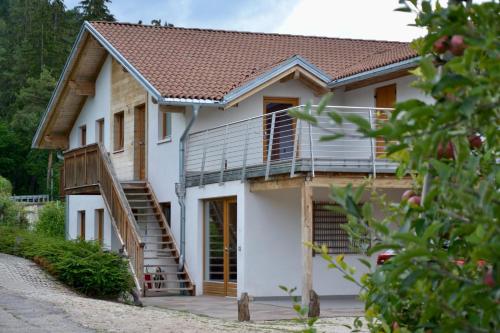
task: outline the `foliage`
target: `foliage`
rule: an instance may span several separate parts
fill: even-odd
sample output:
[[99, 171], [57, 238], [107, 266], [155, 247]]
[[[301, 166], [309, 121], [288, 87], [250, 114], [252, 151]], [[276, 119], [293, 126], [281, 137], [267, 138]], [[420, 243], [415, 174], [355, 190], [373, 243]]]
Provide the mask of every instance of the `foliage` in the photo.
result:
[[[500, 94], [500, 26], [498, 22], [500, 7], [498, 0], [476, 4], [452, 0], [446, 8], [435, 2], [404, 1], [403, 11], [417, 11], [416, 25], [427, 28], [428, 34], [413, 43], [422, 57], [418, 68], [412, 72], [419, 78], [414, 85], [432, 98], [432, 102], [410, 100], [398, 103], [389, 120], [373, 130], [364, 119], [351, 116], [348, 120], [337, 114], [330, 114], [332, 121], [339, 123], [346, 120], [356, 123], [359, 131], [369, 137], [383, 137], [389, 145], [387, 156], [399, 163], [397, 176], [414, 175], [414, 188], [421, 193], [421, 204], [416, 205], [404, 200], [397, 204], [389, 202], [374, 191], [373, 200], [357, 208], [363, 188], [333, 188], [331, 197], [343, 207], [349, 218], [348, 228], [352, 238], [369, 231], [376, 244], [368, 252], [369, 256], [383, 249], [396, 249], [396, 255], [383, 265], [374, 268], [364, 260], [370, 271], [357, 282], [362, 288], [362, 298], [365, 302], [365, 314], [370, 330], [374, 332], [491, 332], [500, 330], [500, 192], [499, 144]], [[332, 258], [322, 249], [316, 248], [334, 268], [342, 270], [350, 281], [354, 279], [352, 272], [343, 261]], [[386, 216], [380, 219], [373, 215], [375, 200]]]
[[[77, 9], [67, 9], [63, 0], [28, 0], [24, 1], [0, 1], [0, 88], [0, 150], [0, 169], [3, 175], [11, 181], [15, 194], [36, 194], [49, 192], [47, 179], [48, 151], [31, 150], [31, 142], [42, 114], [48, 103], [56, 82], [55, 78], [61, 71], [77, 34], [85, 19], [104, 20], [113, 19], [107, 8], [109, 1], [99, 0], [82, 1]], [[54, 176], [55, 188], [53, 193], [57, 193], [57, 180]], [[59, 162], [53, 163], [53, 169], [58, 170]]]
[[19, 229], [0, 226], [0, 252], [24, 257], [33, 260], [62, 282], [77, 291], [87, 295], [102, 298], [115, 299], [122, 294], [132, 291], [133, 281], [128, 269], [127, 262], [115, 253], [103, 251], [98, 243], [81, 241], [68, 241], [58, 237], [51, 237]]
[[8, 180], [0, 175], [0, 225], [9, 225], [26, 226], [26, 221], [22, 206], [19, 204], [11, 200], [12, 190], [12, 186]]
[[12, 193], [12, 186], [9, 180], [1, 176], [0, 177], [0, 195], [6, 195], [10, 196]]
[[107, 6], [112, 0], [82, 0], [77, 8], [82, 12], [83, 20], [90, 21], [115, 21], [114, 16], [110, 12]]
[[279, 288], [285, 292], [291, 297], [293, 304], [293, 308], [297, 315], [297, 318], [294, 318], [294, 321], [304, 325], [304, 329], [299, 332], [306, 333], [313, 333], [318, 332], [314, 326], [318, 319], [317, 317], [309, 318], [308, 317], [309, 308], [306, 306], [302, 306], [297, 296], [293, 295], [297, 288], [296, 287], [292, 288], [288, 288], [285, 286], [280, 285]]
[[48, 203], [44, 205], [39, 214], [39, 219], [36, 224], [35, 227], [36, 232], [47, 236], [65, 238], [65, 208], [63, 203], [59, 201], [54, 201]]

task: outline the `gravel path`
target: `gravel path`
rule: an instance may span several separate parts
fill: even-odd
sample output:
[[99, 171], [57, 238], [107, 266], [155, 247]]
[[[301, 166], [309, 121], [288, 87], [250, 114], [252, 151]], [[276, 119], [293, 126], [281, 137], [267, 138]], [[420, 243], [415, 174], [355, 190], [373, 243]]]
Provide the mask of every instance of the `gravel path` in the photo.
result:
[[[0, 332], [187, 332], [263, 332], [296, 331], [301, 328], [295, 323], [287, 321], [256, 323], [241, 323], [200, 316], [184, 312], [147, 307], [141, 308], [113, 302], [92, 299], [80, 296], [69, 290], [53, 279], [32, 262], [21, 258], [0, 253]], [[317, 327], [320, 332], [350, 332], [341, 324], [352, 324], [352, 318], [348, 317], [331, 318], [319, 320]]]

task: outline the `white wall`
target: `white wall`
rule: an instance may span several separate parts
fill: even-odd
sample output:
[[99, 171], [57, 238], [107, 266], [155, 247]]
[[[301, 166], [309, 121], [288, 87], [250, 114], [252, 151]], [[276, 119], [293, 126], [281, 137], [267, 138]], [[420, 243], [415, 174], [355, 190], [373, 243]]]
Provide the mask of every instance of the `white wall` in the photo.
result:
[[67, 222], [66, 239], [76, 239], [78, 235], [78, 212], [84, 210], [85, 212], [85, 232], [86, 240], [97, 240], [96, 223], [96, 218], [95, 209], [104, 209], [103, 248], [117, 250], [119, 247], [119, 243], [111, 224], [111, 220], [108, 211], [105, 207], [102, 197], [99, 195], [70, 195], [66, 197], [67, 211]]
[[96, 120], [104, 118], [104, 144], [107, 150], [110, 151], [110, 139], [111, 125], [109, 115], [110, 115], [111, 95], [111, 57], [108, 56], [103, 65], [95, 83], [95, 97], [87, 97], [87, 98], [81, 111], [76, 120], [69, 137], [69, 148], [71, 149], [80, 146], [80, 137], [79, 128], [84, 125], [86, 125], [87, 133], [87, 144], [94, 143], [96, 142]]

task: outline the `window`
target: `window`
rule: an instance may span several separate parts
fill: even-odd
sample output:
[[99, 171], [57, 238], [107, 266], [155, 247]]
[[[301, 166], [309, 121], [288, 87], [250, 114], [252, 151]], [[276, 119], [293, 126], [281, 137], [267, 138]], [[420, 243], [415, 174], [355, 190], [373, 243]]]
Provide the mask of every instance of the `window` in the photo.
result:
[[85, 210], [82, 210], [77, 212], [78, 216], [77, 227], [77, 237], [80, 239], [85, 240], [86, 238], [85, 231], [86, 227], [85, 224]]
[[172, 124], [171, 125], [172, 122], [171, 113], [163, 111], [159, 111], [158, 130], [159, 130], [158, 137], [159, 141], [166, 140], [171, 138]]
[[84, 125], [79, 127], [80, 137], [80, 146], [85, 146], [87, 143], [86, 136], [87, 138], [87, 132], [86, 125]]
[[124, 149], [124, 113], [123, 111], [114, 114], [114, 151], [119, 151]]
[[171, 206], [170, 202], [165, 202], [167, 203], [160, 203], [160, 207], [163, 214], [166, 220], [169, 227], [171, 226]]
[[321, 246], [325, 244], [328, 248], [330, 254], [336, 254], [359, 253], [364, 246], [369, 245], [369, 238], [367, 237], [361, 241], [354, 241], [350, 240], [349, 236], [342, 226], [348, 223], [346, 215], [340, 212], [334, 211], [329, 208], [335, 204], [328, 202], [313, 202], [313, 242]]
[[103, 241], [104, 233], [103, 235], [104, 229], [104, 210], [102, 209], [96, 209], [95, 212], [95, 239], [98, 240], [99, 244], [103, 245]]
[[103, 143], [104, 141], [104, 118], [101, 119], [97, 120], [96, 121], [96, 142], [99, 143]]

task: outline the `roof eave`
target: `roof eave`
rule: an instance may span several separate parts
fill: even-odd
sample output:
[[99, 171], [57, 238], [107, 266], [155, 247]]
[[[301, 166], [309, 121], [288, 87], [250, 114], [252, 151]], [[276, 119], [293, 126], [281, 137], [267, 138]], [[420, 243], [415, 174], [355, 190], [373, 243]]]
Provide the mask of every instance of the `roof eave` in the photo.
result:
[[329, 88], [335, 88], [341, 86], [368, 79], [378, 76], [395, 72], [402, 70], [411, 68], [416, 67], [421, 57], [417, 56], [412, 58], [370, 70], [362, 72], [339, 79], [331, 81], [328, 85]]
[[284, 72], [298, 65], [325, 83], [326, 85], [333, 80], [327, 74], [300, 56], [295, 55], [281, 63], [267, 72], [261, 75], [244, 85], [234, 89], [225, 95], [221, 104], [227, 105], [233, 101], [251, 91]]

